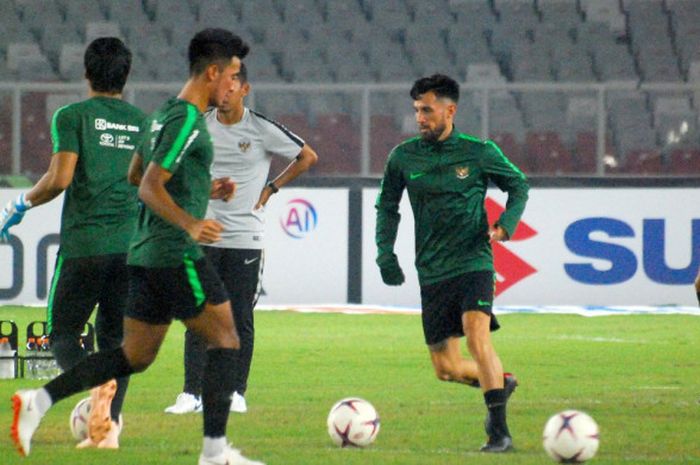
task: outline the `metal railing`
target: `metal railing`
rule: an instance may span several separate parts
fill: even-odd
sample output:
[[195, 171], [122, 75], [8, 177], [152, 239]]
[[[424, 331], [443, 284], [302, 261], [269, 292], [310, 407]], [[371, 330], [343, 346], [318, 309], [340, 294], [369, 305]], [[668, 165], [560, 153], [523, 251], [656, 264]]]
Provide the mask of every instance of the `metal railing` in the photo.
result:
[[[634, 139], [625, 146], [623, 133], [635, 129], [625, 126], [625, 115], [621, 127], [610, 127], [616, 123], [611, 117], [612, 101], [620, 96], [642, 101], [647, 113], [640, 120], [650, 119], [649, 130], [655, 131], [653, 151], [666, 152], [682, 147], [700, 151], [697, 109], [700, 105], [700, 83], [657, 83], [641, 84], [632, 82], [580, 83], [522, 83], [466, 82], [461, 84], [461, 97], [458, 114], [463, 114], [466, 127], [459, 128], [485, 139], [496, 133], [513, 133], [519, 144], [523, 144], [523, 134], [533, 131], [554, 131], [562, 135], [577, 130], [567, 121], [551, 123], [557, 127], [543, 127], [532, 122], [538, 118], [536, 109], [526, 107], [527, 96], [534, 95], [543, 102], [552, 99], [556, 100], [562, 118], [570, 114], [567, 108], [575, 98], [583, 96], [590, 103], [595, 102], [593, 111], [590, 107], [587, 115], [591, 122], [585, 130], [595, 134], [595, 169], [578, 173], [589, 176], [603, 176], [610, 173], [609, 157], [624, 159], [624, 151], [634, 146]], [[299, 113], [307, 116], [312, 127], [314, 116], [324, 109], [309, 102], [315, 99], [329, 98], [327, 106], [337, 105], [337, 108], [326, 108], [330, 112], [351, 114], [359, 144], [349, 156], [358, 158], [357, 169], [352, 174], [365, 176], [378, 173], [372, 166], [372, 157], [387, 155], [372, 153], [373, 132], [372, 115], [381, 113], [393, 116], [399, 134], [409, 135], [412, 110], [408, 91], [412, 83], [308, 83], [298, 84], [254, 83], [246, 104], [252, 108], [264, 107], [270, 117], [277, 118], [286, 113]], [[11, 119], [11, 165], [9, 174], [21, 174], [23, 147], [22, 121], [23, 111], [22, 96], [31, 93], [61, 94], [68, 99], [78, 100], [86, 96], [86, 83], [48, 83], [0, 82], [0, 99], [11, 100], [11, 110], [8, 114]], [[182, 82], [166, 83], [130, 82], [125, 90], [125, 99], [150, 112], [165, 94], [175, 95], [182, 86]], [[658, 97], [680, 96], [688, 102], [688, 112], [679, 114], [681, 123], [685, 122], [686, 130], [679, 128], [676, 134], [682, 137], [667, 137], [657, 125], [655, 103]], [[514, 114], [513, 123], [496, 124], [501, 114]], [[288, 106], [281, 108], [275, 102], [280, 96], [293, 97]], [[499, 102], [514, 107], [512, 112], [498, 106]], [[408, 127], [401, 131], [401, 120], [408, 121]], [[614, 148], [611, 155], [610, 140]]]

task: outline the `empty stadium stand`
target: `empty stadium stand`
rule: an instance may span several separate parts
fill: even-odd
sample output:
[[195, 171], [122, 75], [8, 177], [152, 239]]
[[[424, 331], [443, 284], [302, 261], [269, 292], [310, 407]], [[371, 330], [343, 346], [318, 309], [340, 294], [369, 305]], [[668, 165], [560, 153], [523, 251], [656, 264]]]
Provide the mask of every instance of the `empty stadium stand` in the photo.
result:
[[[609, 85], [604, 97], [606, 136], [607, 174], [699, 174], [700, 157], [700, 2], [693, 0], [121, 0], [0, 0], [0, 82], [79, 82], [83, 79], [82, 56], [85, 45], [98, 36], [121, 36], [134, 51], [131, 82], [179, 82], [186, 78], [186, 46], [193, 32], [205, 27], [224, 27], [237, 31], [254, 45], [248, 63], [256, 108], [274, 118], [285, 120], [313, 145], [322, 157], [317, 173], [359, 174], [361, 101], [356, 90], [339, 90], [336, 96], [306, 92], [256, 91], [255, 84], [338, 83], [403, 84], [402, 89], [374, 89], [371, 94], [369, 149], [370, 173], [380, 173], [388, 151], [403, 138], [414, 133], [413, 114], [405, 86], [419, 76], [442, 71], [473, 87], [465, 88], [456, 122], [458, 129], [480, 136], [485, 124], [491, 137], [529, 174], [598, 174], [596, 156], [600, 104], [595, 84]], [[22, 153], [47, 149], [45, 119], [31, 119], [45, 110], [49, 91], [25, 93], [22, 98]], [[169, 93], [140, 90], [135, 100], [149, 112]], [[11, 146], [11, 119], [0, 115], [0, 148]], [[488, 115], [482, 114], [481, 88], [506, 83], [523, 87], [488, 91]], [[45, 158], [22, 160], [22, 169], [33, 173], [42, 168]], [[572, 84], [554, 89], [528, 88], [539, 83]], [[671, 85], [653, 90], [637, 90], [637, 85]], [[11, 164], [3, 154], [0, 172], [7, 172]], [[12, 98], [2, 93], [2, 105]]]

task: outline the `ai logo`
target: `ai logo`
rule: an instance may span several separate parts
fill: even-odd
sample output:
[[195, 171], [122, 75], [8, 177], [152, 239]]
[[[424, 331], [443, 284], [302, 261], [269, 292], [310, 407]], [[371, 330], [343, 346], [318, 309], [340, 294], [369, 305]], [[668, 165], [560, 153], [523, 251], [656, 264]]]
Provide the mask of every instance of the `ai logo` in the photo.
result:
[[296, 239], [301, 239], [307, 236], [316, 228], [318, 220], [317, 213], [313, 205], [309, 202], [300, 198], [290, 200], [287, 204], [287, 208], [280, 218], [280, 223], [285, 233], [289, 236]]

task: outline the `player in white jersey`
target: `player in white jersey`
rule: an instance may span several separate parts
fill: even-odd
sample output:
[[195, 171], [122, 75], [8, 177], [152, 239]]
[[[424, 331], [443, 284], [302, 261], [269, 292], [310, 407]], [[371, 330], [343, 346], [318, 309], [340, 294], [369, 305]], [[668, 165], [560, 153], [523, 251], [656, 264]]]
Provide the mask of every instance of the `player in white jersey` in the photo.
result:
[[[244, 396], [253, 353], [254, 337], [254, 325], [253, 310], [258, 299], [264, 262], [264, 208], [271, 196], [282, 187], [306, 171], [318, 161], [315, 151], [299, 137], [280, 124], [244, 106], [244, 98], [250, 91], [245, 65], [241, 64], [239, 76], [243, 84], [240, 91], [232, 93], [220, 107], [211, 110], [205, 116], [214, 147], [214, 159], [211, 170], [213, 178], [227, 176], [237, 184], [234, 199], [228, 202], [210, 200], [207, 218], [214, 218], [224, 226], [220, 242], [203, 247], [209, 259], [223, 280], [231, 301], [235, 323], [240, 339], [236, 368], [236, 388], [232, 398], [231, 411], [242, 413], [248, 410]], [[166, 413], [182, 414], [201, 410], [201, 381], [204, 369], [206, 347], [204, 341], [188, 330], [185, 335], [185, 379], [183, 392], [178, 395], [175, 404], [165, 409]], [[270, 153], [292, 161], [274, 180], [268, 182], [271, 159]]]

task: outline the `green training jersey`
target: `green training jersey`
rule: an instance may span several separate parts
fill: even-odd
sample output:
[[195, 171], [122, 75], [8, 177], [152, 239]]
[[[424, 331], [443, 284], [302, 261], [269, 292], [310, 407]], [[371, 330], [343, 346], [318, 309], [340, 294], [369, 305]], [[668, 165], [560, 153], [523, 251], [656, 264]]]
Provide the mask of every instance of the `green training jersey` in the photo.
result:
[[[210, 168], [213, 158], [213, 146], [204, 119], [195, 105], [181, 99], [171, 98], [149, 118], [147, 132], [139, 148], [145, 167], [150, 161], [173, 174], [164, 186], [175, 203], [193, 217], [201, 219], [206, 213], [211, 187]], [[186, 257], [196, 260], [204, 256], [199, 245], [184, 230], [160, 217], [146, 206], [142, 205], [135, 234], [131, 242], [127, 264], [152, 268], [179, 266]]]
[[141, 136], [141, 129], [145, 116], [141, 110], [118, 98], [102, 97], [93, 97], [86, 100], [60, 108], [54, 113], [51, 125], [51, 134], [54, 154], [61, 152], [74, 152], [78, 157], [72, 181], [65, 192], [61, 223], [60, 242], [61, 255], [67, 258], [93, 256], [127, 252], [129, 241], [134, 230], [138, 209], [136, 188], [127, 182], [127, 173], [132, 154]]
[[376, 201], [377, 219], [376, 225], [377, 263], [381, 265], [392, 257], [400, 218], [398, 210], [403, 191], [407, 189], [415, 223], [415, 263], [421, 285], [431, 284], [471, 271], [493, 270], [493, 258], [488, 236], [488, 223], [484, 203], [489, 180], [509, 194], [506, 208], [497, 222], [512, 237], [527, 201], [529, 188], [525, 175], [506, 158], [496, 144], [460, 133], [453, 129], [449, 137], [442, 142], [429, 142], [420, 137], [408, 139], [392, 150], [386, 165], [380, 192]]

